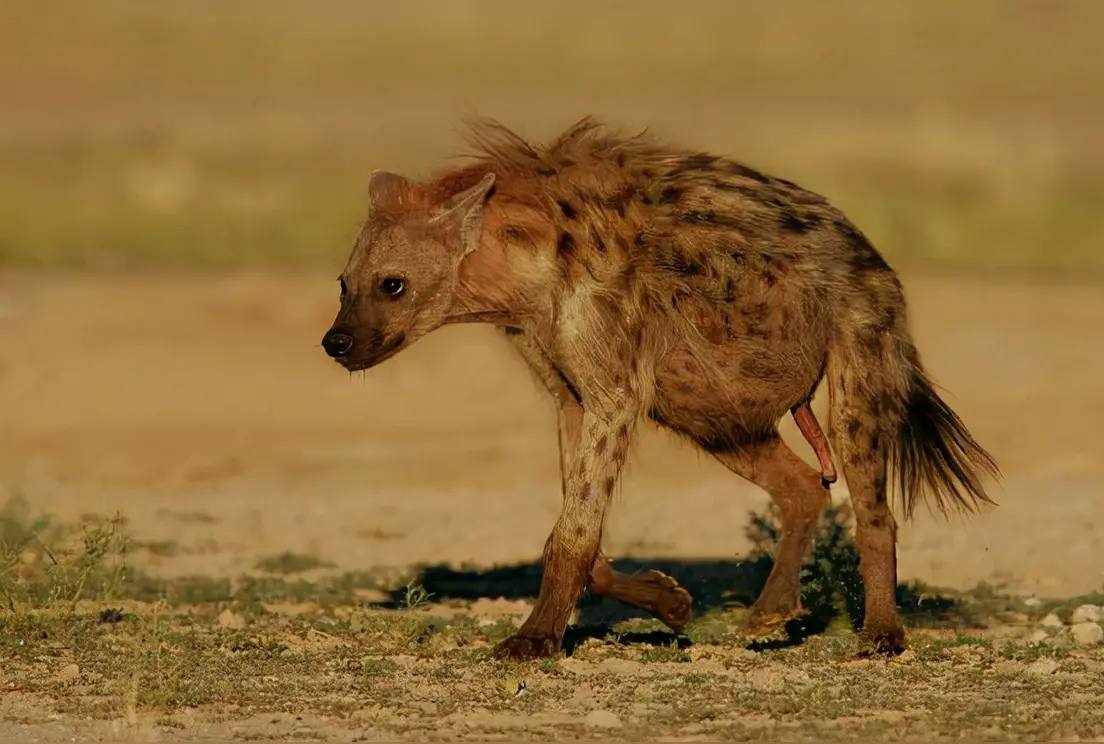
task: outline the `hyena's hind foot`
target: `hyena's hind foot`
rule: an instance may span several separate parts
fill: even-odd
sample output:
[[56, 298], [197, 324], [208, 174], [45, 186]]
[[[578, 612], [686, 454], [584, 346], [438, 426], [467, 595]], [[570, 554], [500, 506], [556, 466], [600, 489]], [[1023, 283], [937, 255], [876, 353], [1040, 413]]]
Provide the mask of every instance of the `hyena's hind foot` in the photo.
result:
[[634, 574], [624, 574], [613, 569], [610, 559], [600, 553], [592, 565], [588, 579], [588, 589], [596, 595], [610, 597], [627, 604], [647, 611], [674, 631], [679, 632], [687, 625], [691, 617], [692, 597], [675, 579], [657, 570], [649, 570]]
[[787, 634], [786, 627], [789, 622], [800, 618], [806, 615], [808, 611], [799, 605], [788, 609], [781, 605], [774, 603], [769, 603], [769, 609], [762, 609], [758, 600], [752, 607], [749, 615], [743, 626], [743, 634], [750, 639], [757, 640], [768, 640], [778, 638], [784, 638]]
[[907, 649], [906, 633], [900, 623], [893, 624], [883, 627], [868, 623], [858, 637], [857, 655], [864, 658], [878, 656], [890, 657], [899, 655]]

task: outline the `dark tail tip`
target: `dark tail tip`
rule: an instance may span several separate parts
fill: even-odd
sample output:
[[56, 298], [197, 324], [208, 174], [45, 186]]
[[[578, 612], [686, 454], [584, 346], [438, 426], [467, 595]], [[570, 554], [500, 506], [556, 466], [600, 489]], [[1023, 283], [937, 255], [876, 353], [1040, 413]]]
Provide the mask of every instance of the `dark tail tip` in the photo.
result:
[[961, 419], [938, 395], [932, 383], [922, 370], [916, 370], [906, 406], [905, 417], [893, 447], [891, 458], [895, 467], [899, 493], [906, 517], [911, 517], [917, 502], [925, 499], [945, 514], [951, 511], [975, 512], [982, 503], [995, 504], [986, 493], [982, 482], [984, 475], [999, 476], [999, 468], [990, 454], [974, 439]]

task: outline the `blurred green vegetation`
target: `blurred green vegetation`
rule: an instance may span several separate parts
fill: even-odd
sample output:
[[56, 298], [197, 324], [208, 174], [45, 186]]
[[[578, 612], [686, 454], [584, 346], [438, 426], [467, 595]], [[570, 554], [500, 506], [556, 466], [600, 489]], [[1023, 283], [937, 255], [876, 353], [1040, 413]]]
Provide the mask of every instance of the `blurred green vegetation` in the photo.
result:
[[7, 52], [0, 77], [0, 266], [95, 269], [214, 269], [266, 266], [336, 267], [343, 259], [363, 212], [368, 172], [378, 167], [423, 175], [463, 148], [458, 121], [469, 114], [493, 115], [532, 138], [546, 138], [587, 112], [628, 131], [648, 127], [664, 139], [733, 156], [827, 194], [856, 220], [895, 264], [995, 270], [1104, 271], [1104, 95], [1104, 61], [1096, 36], [1104, 24], [1104, 4], [1092, 2], [1014, 3], [999, 2], [731, 4], [712, 0], [682, 3], [570, 2], [520, 8], [508, 2], [334, 2], [42, 3], [18, 0], [0, 9], [0, 42]]

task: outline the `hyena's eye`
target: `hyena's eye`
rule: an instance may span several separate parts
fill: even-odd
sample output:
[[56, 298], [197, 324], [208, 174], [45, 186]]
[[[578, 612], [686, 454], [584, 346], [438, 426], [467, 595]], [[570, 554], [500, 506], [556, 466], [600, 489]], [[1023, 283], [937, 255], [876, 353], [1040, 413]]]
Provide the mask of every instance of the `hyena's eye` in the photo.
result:
[[343, 278], [339, 278], [340, 297], [343, 301], [346, 297], [348, 292], [347, 284]]
[[397, 297], [401, 295], [405, 289], [405, 282], [402, 278], [396, 277], [386, 277], [381, 280], [379, 286], [382, 293], [387, 296], [392, 297]]

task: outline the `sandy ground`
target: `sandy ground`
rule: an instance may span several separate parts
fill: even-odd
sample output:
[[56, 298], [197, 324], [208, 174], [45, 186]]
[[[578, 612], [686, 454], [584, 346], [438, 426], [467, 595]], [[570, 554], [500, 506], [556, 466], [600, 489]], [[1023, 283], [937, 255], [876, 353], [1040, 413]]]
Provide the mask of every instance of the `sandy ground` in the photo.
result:
[[[236, 575], [251, 569], [258, 558], [288, 551], [315, 555], [343, 569], [423, 563], [491, 565], [535, 560], [557, 512], [559, 496], [553, 410], [542, 392], [492, 329], [455, 326], [439, 331], [375, 370], [352, 377], [325, 358], [317, 343], [336, 306], [336, 285], [326, 276], [156, 277], [54, 277], [18, 274], [0, 275], [0, 487], [61, 518], [121, 511], [141, 540], [177, 542], [175, 556], [138, 555], [154, 573]], [[941, 586], [966, 589], [984, 580], [1016, 593], [1063, 596], [1097, 590], [1104, 584], [1104, 465], [1099, 414], [1104, 413], [1104, 290], [1087, 284], [907, 275], [913, 326], [928, 366], [979, 439], [994, 452], [1006, 476], [993, 492], [1001, 506], [969, 520], [921, 515], [901, 530], [901, 575]], [[688, 559], [731, 557], [748, 549], [743, 534], [748, 511], [764, 507], [766, 496], [668, 434], [652, 430], [638, 444], [611, 517], [605, 547], [613, 555]]]
[[[6, 274], [0, 285], [0, 487], [62, 521], [120, 511], [137, 546], [127, 558], [160, 577], [236, 576], [257, 571], [257, 560], [290, 551], [333, 563], [332, 571], [424, 564], [489, 566], [533, 562], [556, 515], [559, 499], [553, 413], [543, 393], [493, 330], [458, 326], [432, 335], [376, 370], [352, 378], [325, 358], [317, 343], [336, 306], [336, 285], [325, 276], [87, 277]], [[604, 629], [557, 663], [511, 667], [489, 661], [489, 649], [529, 611], [526, 600], [493, 600], [494, 587], [480, 600], [385, 612], [358, 604], [216, 602], [173, 608], [130, 602], [119, 624], [104, 624], [94, 603], [75, 614], [16, 615], [0, 637], [0, 738], [43, 741], [96, 740], [187, 741], [318, 739], [622, 739], [807, 738], [1100, 737], [1102, 646], [1071, 646], [1070, 607], [1014, 599], [987, 613], [986, 630], [965, 626], [913, 631], [914, 650], [894, 662], [854, 660], [849, 631], [811, 638], [798, 648], [754, 653], [735, 635], [740, 613], [702, 616], [678, 650], [671, 635]], [[1002, 464], [1006, 477], [993, 493], [1001, 506], [966, 521], [922, 515], [901, 530], [901, 577], [964, 590], [985, 581], [1013, 594], [1063, 597], [1102, 589], [1104, 520], [1099, 414], [1104, 412], [1104, 291], [1087, 284], [910, 275], [906, 282], [918, 344], [952, 402]], [[766, 497], [672, 436], [652, 430], [638, 444], [608, 529], [607, 552], [648, 561], [732, 560], [750, 548], [743, 533], [749, 511], [764, 508]]]

